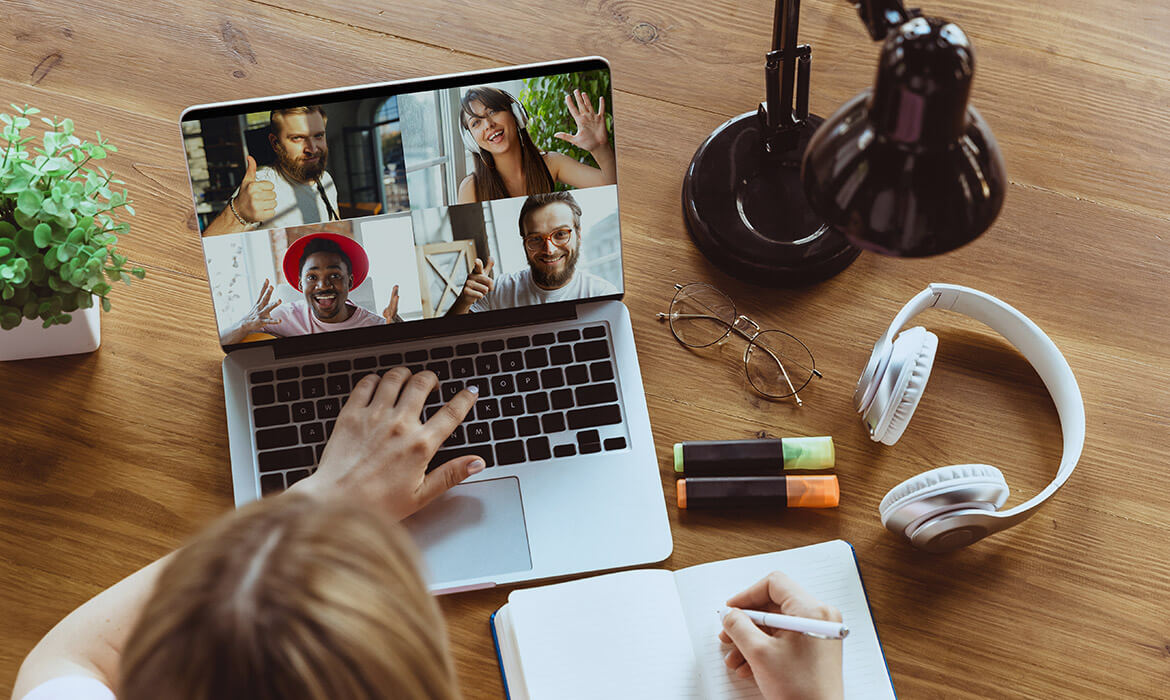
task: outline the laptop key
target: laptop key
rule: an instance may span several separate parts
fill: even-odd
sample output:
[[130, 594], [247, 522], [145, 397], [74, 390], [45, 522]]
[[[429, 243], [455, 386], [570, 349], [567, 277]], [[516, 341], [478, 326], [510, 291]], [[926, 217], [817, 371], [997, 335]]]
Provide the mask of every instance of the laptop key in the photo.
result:
[[499, 365], [497, 356], [493, 355], [480, 355], [475, 360], [475, 365], [477, 373], [481, 375], [490, 375], [499, 372]]
[[484, 340], [481, 344], [481, 348], [482, 352], [496, 352], [505, 349], [505, 342], [501, 339]]
[[288, 487], [290, 487], [297, 482], [310, 475], [310, 469], [297, 469], [286, 473], [286, 476]]
[[582, 454], [588, 454], [600, 452], [602, 449], [601, 443], [587, 443], [585, 444], [579, 445], [579, 452]]
[[459, 358], [451, 361], [451, 377], [458, 379], [468, 378], [474, 374], [474, 368], [472, 358]]
[[381, 367], [391, 367], [401, 365], [403, 361], [403, 357], [401, 353], [392, 353], [379, 356], [378, 360]]
[[252, 405], [259, 406], [269, 404], [275, 402], [276, 398], [275, 391], [272, 385], [258, 385], [252, 387], [251, 393]]
[[318, 422], [314, 423], [309, 423], [305, 424], [300, 427], [301, 442], [308, 444], [321, 442], [325, 442], [324, 427], [322, 423]]
[[301, 383], [301, 396], [306, 399], [318, 398], [325, 395], [325, 380], [318, 378], [304, 379]]
[[454, 356], [454, 348], [450, 346], [431, 348], [430, 353], [431, 358], [437, 360], [450, 358]]
[[583, 386], [576, 389], [576, 402], [578, 406], [587, 406], [596, 404], [613, 402], [617, 400], [617, 385], [611, 382], [604, 384]]
[[566, 417], [569, 428], [575, 430], [606, 425], [621, 423], [621, 412], [618, 404], [604, 406], [597, 406], [588, 408], [571, 410], [566, 413]]
[[293, 421], [299, 423], [314, 420], [316, 416], [313, 403], [308, 401], [293, 404], [291, 408], [292, 417]]
[[368, 357], [358, 358], [353, 361], [353, 367], [355, 370], [370, 369], [377, 367], [377, 358], [369, 355]]
[[516, 416], [524, 413], [524, 401], [522, 396], [518, 395], [512, 395], [503, 398], [501, 401], [501, 411], [503, 416]]
[[329, 372], [347, 372], [351, 370], [351, 364], [349, 360], [340, 360], [327, 363]]
[[517, 431], [520, 436], [525, 437], [537, 435], [541, 432], [540, 423], [536, 417], [532, 416], [527, 416], [517, 419]]
[[425, 365], [425, 369], [434, 373], [440, 381], [447, 381], [450, 377], [450, 369], [448, 364], [445, 360], [438, 362], [432, 362]]
[[462, 356], [473, 355], [479, 352], [479, 347], [478, 343], [472, 342], [468, 343], [458, 344], [455, 349], [457, 355]]
[[571, 385], [583, 384], [589, 381], [588, 370], [587, 365], [575, 365], [565, 368], [564, 373], [567, 383]]
[[546, 436], [532, 437], [526, 441], [526, 445], [529, 461], [547, 460], [551, 457], [549, 440]]
[[317, 376], [325, 374], [325, 366], [321, 362], [302, 366], [301, 372], [303, 377]]
[[[323, 454], [326, 444], [318, 444], [314, 448], [317, 463], [319, 463]], [[310, 473], [315, 470], [315, 467], [310, 469]]]
[[337, 420], [329, 420], [324, 423], [326, 439], [328, 439], [332, 434]]
[[555, 335], [552, 333], [537, 333], [532, 336], [532, 342], [533, 346], [544, 345], [550, 345], [555, 342]]
[[550, 393], [550, 398], [552, 409], [560, 410], [573, 407], [574, 405], [573, 393], [571, 389], [559, 389]]
[[500, 396], [510, 394], [515, 391], [515, 386], [513, 376], [504, 374], [498, 375], [492, 377], [489, 383], [493, 395]]
[[553, 367], [540, 371], [540, 380], [542, 388], [551, 389], [563, 386], [565, 384], [564, 375], [559, 367]]
[[498, 441], [510, 439], [516, 437], [516, 431], [514, 422], [509, 418], [498, 420], [491, 423], [491, 427], [493, 438]]
[[541, 392], [526, 395], [526, 406], [527, 412], [531, 414], [542, 413], [549, 410], [550, 406], [547, 393]]
[[297, 367], [284, 367], [276, 370], [276, 379], [280, 380], [295, 379], [300, 377], [300, 369]]
[[481, 399], [476, 402], [475, 406], [476, 418], [479, 420], [493, 420], [500, 417], [500, 408], [498, 400], [494, 399]]
[[627, 443], [625, 437], [618, 436], [604, 440], [603, 444], [605, 451], [624, 449]]
[[478, 443], [487, 442], [490, 438], [489, 425], [485, 422], [480, 422], [467, 425], [466, 430], [467, 434], [467, 438], [470, 443]]
[[428, 353], [426, 349], [417, 349], [415, 350], [407, 351], [404, 356], [406, 363], [412, 363], [425, 362], [428, 358]]
[[265, 496], [281, 492], [285, 489], [284, 475], [281, 473], [261, 474], [260, 484], [262, 496]]
[[472, 454], [479, 456], [484, 460], [486, 467], [494, 467], [495, 461], [492, 449], [490, 445], [470, 445], [451, 449], [439, 450], [429, 463], [427, 471], [430, 471], [439, 466], [454, 458]]
[[558, 345], [549, 349], [549, 356], [551, 364], [556, 365], [565, 365], [573, 362], [573, 355], [572, 348], [567, 345]]
[[340, 400], [335, 398], [320, 399], [316, 403], [318, 417], [322, 419], [335, 418], [338, 416], [341, 406]]
[[254, 423], [257, 428], [286, 424], [290, 422], [290, 414], [288, 406], [282, 405], [254, 409], [253, 415], [254, 419]]
[[528, 392], [540, 389], [538, 373], [532, 371], [519, 373], [516, 378], [517, 389], [522, 392]]
[[428, 394], [425, 404], [429, 406], [440, 403], [441, 399], [439, 391], [436, 389]]
[[541, 417], [541, 422], [544, 433], [555, 433], [563, 431], [566, 428], [563, 414], [558, 412], [556, 413], [547, 413]]
[[348, 394], [351, 389], [349, 375], [332, 375], [327, 378], [326, 383], [327, 393], [332, 396]]
[[612, 380], [614, 376], [613, 368], [610, 362], [606, 361], [602, 362], [597, 362], [590, 365], [590, 374], [594, 382], [599, 382]]
[[578, 340], [581, 336], [579, 329], [566, 329], [557, 333], [557, 342], [569, 342]]
[[256, 446], [258, 450], [265, 450], [292, 446], [297, 444], [297, 429], [293, 426], [286, 426], [284, 427], [261, 430], [256, 431]]
[[267, 472], [300, 467], [306, 467], [314, 465], [314, 453], [311, 447], [306, 446], [289, 449], [279, 450], [258, 453], [259, 471]]
[[249, 376], [250, 382], [254, 384], [270, 382], [273, 380], [273, 372], [270, 370], [260, 371], [252, 372]]
[[463, 426], [459, 425], [443, 443], [443, 447], [453, 447], [461, 445], [465, 443], [466, 439]]
[[524, 442], [520, 440], [497, 443], [495, 447], [497, 460], [500, 465], [516, 464], [525, 460]]
[[463, 389], [464, 385], [462, 381], [450, 381], [442, 384], [440, 390], [443, 401], [449, 401]]
[[506, 344], [508, 349], [516, 349], [528, 347], [530, 344], [530, 340], [527, 336], [511, 337], [507, 339]]
[[524, 369], [523, 356], [520, 352], [507, 352], [499, 355], [499, 362], [500, 366], [504, 372], [514, 372]]
[[567, 457], [576, 455], [576, 446], [571, 444], [554, 446], [553, 453], [555, 457]]
[[585, 339], [605, 337], [606, 333], [605, 326], [591, 326], [583, 330], [583, 335]]
[[429, 405], [424, 408], [423, 421], [429, 420], [431, 418], [440, 410], [441, 410], [442, 406], [438, 405]]
[[579, 446], [589, 443], [595, 443], [600, 444], [601, 440], [599, 430], [585, 430], [577, 433], [577, 441]]
[[604, 340], [598, 340], [594, 341], [584, 342], [579, 343], [574, 346], [574, 354], [577, 362], [585, 362], [604, 359], [609, 357], [609, 348], [608, 343]]
[[490, 380], [485, 377], [474, 377], [467, 380], [467, 387], [474, 386], [472, 385], [479, 387], [479, 395], [481, 399], [491, 394]]
[[525, 368], [530, 369], [538, 369], [548, 366], [549, 362], [547, 351], [542, 347], [537, 347], [524, 351]]

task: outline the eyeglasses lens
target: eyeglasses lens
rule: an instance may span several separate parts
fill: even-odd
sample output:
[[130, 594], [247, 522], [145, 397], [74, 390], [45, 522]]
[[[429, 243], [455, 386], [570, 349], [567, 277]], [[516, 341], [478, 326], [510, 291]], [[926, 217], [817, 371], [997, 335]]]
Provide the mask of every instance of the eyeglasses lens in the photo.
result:
[[782, 331], [770, 330], [759, 333], [745, 351], [746, 372], [752, 385], [763, 394], [773, 397], [785, 397], [801, 390], [812, 378], [813, 358], [810, 351], [801, 342], [791, 335]]
[[685, 286], [679, 290], [672, 303], [669, 316], [671, 329], [681, 343], [693, 347], [704, 347], [715, 343], [726, 337], [736, 316], [735, 306], [729, 297], [714, 288], [704, 284], [696, 283]]

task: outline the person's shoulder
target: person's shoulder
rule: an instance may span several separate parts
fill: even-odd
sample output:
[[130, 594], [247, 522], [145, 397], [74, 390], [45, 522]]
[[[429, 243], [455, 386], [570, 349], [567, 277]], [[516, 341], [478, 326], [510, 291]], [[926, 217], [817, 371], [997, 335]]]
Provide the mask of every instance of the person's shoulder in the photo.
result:
[[468, 203], [475, 202], [477, 197], [477, 193], [474, 173], [470, 173], [462, 179], [458, 187], [457, 196], [459, 203]]
[[386, 319], [380, 315], [370, 311], [367, 309], [351, 302], [346, 302], [353, 305], [354, 310], [349, 321], [357, 326], [381, 325], [386, 323]]
[[582, 281], [584, 290], [588, 296], [596, 296], [616, 293], [619, 291], [615, 285], [608, 280], [600, 276], [593, 273], [585, 272]]
[[575, 163], [576, 161], [569, 156], [556, 151], [544, 151], [541, 154], [546, 166], [555, 179], [557, 179], [557, 175], [563, 165], [570, 161]]
[[23, 696], [23, 700], [114, 700], [115, 696], [109, 688], [96, 678], [90, 676], [74, 675], [69, 675], [51, 679], [37, 686]]

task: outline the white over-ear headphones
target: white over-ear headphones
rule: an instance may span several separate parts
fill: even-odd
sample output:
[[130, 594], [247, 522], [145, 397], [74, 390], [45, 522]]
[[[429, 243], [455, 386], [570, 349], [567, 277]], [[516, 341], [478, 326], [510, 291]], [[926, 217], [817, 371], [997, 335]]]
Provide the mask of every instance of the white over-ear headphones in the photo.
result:
[[1084, 401], [1069, 365], [1056, 346], [1038, 326], [1014, 308], [992, 296], [970, 288], [946, 284], [932, 284], [905, 304], [877, 343], [855, 390], [854, 403], [873, 440], [889, 445], [895, 444], [908, 425], [928, 380], [938, 342], [936, 335], [917, 326], [894, 336], [911, 319], [928, 308], [949, 309], [987, 324], [1014, 345], [1036, 370], [1053, 398], [1059, 417], [1063, 439], [1063, 455], [1055, 479], [1033, 498], [1004, 512], [998, 512], [1010, 493], [1000, 470], [984, 463], [939, 467], [907, 480], [890, 490], [878, 506], [883, 525], [928, 552], [952, 551], [1025, 520], [1062, 486], [1073, 471], [1083, 448], [1085, 429]]
[[[481, 153], [481, 149], [474, 137], [468, 129], [461, 114], [459, 119], [460, 129], [460, 134], [465, 148], [472, 153], [477, 154]], [[511, 102], [511, 111], [516, 121], [518, 129], [525, 129], [529, 121], [527, 113], [524, 107], [513, 97], [509, 95]]]

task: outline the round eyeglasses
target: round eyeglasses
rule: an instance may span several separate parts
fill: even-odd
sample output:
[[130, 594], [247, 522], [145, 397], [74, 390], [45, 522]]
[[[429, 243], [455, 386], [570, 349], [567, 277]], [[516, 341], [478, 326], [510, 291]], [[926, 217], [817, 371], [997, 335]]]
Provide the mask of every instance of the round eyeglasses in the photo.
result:
[[573, 231], [569, 229], [561, 229], [547, 234], [530, 234], [523, 239], [524, 247], [530, 252], [535, 252], [543, 249], [547, 247], [547, 241], [551, 240], [556, 247], [565, 247], [570, 241], [572, 237]]
[[804, 389], [813, 377], [822, 377], [815, 364], [811, 351], [795, 336], [781, 330], [761, 330], [759, 325], [744, 315], [738, 315], [731, 299], [718, 289], [703, 283], [692, 283], [685, 285], [675, 285], [676, 291], [668, 313], [657, 313], [657, 319], [667, 321], [674, 336], [683, 345], [694, 348], [708, 347], [724, 340], [734, 332], [749, 341], [743, 357], [744, 367], [750, 383], [761, 395], [777, 399], [793, 397], [798, 406], [803, 404], [798, 392]]

